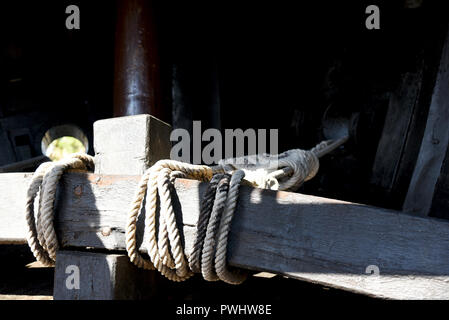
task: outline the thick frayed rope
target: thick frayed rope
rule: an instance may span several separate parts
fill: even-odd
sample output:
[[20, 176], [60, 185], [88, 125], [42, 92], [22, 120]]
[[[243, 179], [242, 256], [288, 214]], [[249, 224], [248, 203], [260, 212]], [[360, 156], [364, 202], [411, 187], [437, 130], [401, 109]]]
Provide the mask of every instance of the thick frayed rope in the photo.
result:
[[211, 180], [206, 190], [201, 203], [201, 208], [196, 228], [196, 235], [192, 250], [189, 259], [189, 266], [192, 271], [196, 273], [201, 273], [201, 257], [203, 249], [204, 240], [206, 236], [207, 229], [214, 204], [216, 192], [219, 183], [223, 184], [224, 174], [215, 174]]
[[[319, 169], [319, 157], [334, 149], [344, 142], [324, 141], [309, 151], [297, 149], [285, 152], [279, 155], [259, 155], [221, 161], [214, 169], [206, 166], [193, 165], [169, 160], [161, 160], [144, 173], [138, 187], [128, 217], [126, 229], [126, 248], [131, 261], [138, 267], [157, 270], [169, 279], [175, 281], [184, 281], [196, 273], [201, 272], [204, 278], [209, 281], [221, 280], [233, 284], [240, 284], [247, 276], [242, 270], [228, 270], [226, 260], [228, 236], [237, 202], [239, 187], [243, 179], [254, 186], [268, 189], [295, 190], [304, 182], [314, 177]], [[181, 241], [171, 200], [174, 178], [185, 177], [210, 182], [203, 198], [193, 247], [187, 263]], [[144, 259], [138, 251], [136, 236], [137, 218], [141, 210], [145, 194], [147, 198], [144, 235], [150, 260]], [[156, 217], [158, 196], [160, 203], [159, 226], [158, 235], [156, 239]]]
[[[188, 267], [181, 241], [171, 200], [170, 187], [173, 179], [171, 174], [180, 175], [185, 177], [207, 182], [211, 180], [213, 173], [212, 169], [206, 166], [192, 165], [170, 160], [161, 160], [146, 171], [141, 180], [138, 187], [128, 215], [126, 230], [126, 248], [131, 261], [138, 267], [149, 269], [156, 269], [167, 278], [173, 281], [183, 281], [189, 278], [193, 274]], [[143, 201], [145, 197], [146, 192], [146, 203], [145, 210], [146, 214], [145, 225], [145, 236], [148, 253], [150, 260], [144, 259], [137, 250], [136, 230], [137, 218], [142, 206]], [[159, 225], [158, 240], [156, 236], [156, 221], [157, 205], [158, 195], [160, 203]]]
[[243, 178], [244, 178], [245, 174], [242, 170], [238, 170], [232, 175], [225, 209], [222, 216], [218, 233], [217, 249], [215, 257], [215, 266], [216, 272], [219, 278], [224, 281], [231, 284], [239, 284], [246, 279], [246, 273], [237, 269], [233, 271], [227, 268], [226, 260], [228, 236], [237, 202], [239, 188]]
[[[161, 160], [148, 170], [143, 176], [139, 185], [128, 216], [126, 231], [126, 246], [129, 258], [136, 266], [147, 269], [156, 269], [167, 278], [173, 281], [183, 281], [192, 276], [194, 272], [201, 272], [206, 280], [211, 281], [221, 280], [233, 284], [241, 283], [245, 278], [245, 273], [238, 271], [229, 271], [226, 265], [227, 240], [238, 197], [238, 189], [245, 173], [239, 170], [231, 175], [218, 173], [212, 177], [213, 170], [206, 166], [199, 166], [168, 160]], [[203, 199], [201, 211], [197, 226], [197, 233], [192, 252], [187, 263], [182, 244], [171, 199], [174, 179], [180, 177], [191, 178], [203, 181], [211, 181]], [[136, 232], [137, 219], [146, 194], [146, 217], [144, 235], [150, 260], [144, 259], [140, 254], [137, 247]], [[158, 197], [160, 205], [158, 225], [159, 225], [158, 236], [156, 241], [156, 223], [157, 203]]]
[[[322, 142], [310, 151], [298, 150], [291, 150], [278, 155], [263, 155], [223, 160], [215, 168], [199, 165], [193, 165], [170, 160], [160, 160], [143, 174], [139, 183], [127, 218], [126, 233], [126, 249], [131, 262], [140, 268], [155, 269], [172, 281], [184, 281], [196, 273], [202, 273], [205, 279], [211, 281], [221, 280], [231, 284], [238, 284], [245, 280], [247, 274], [242, 270], [228, 268], [226, 260], [228, 237], [237, 203], [239, 187], [243, 181], [257, 187], [284, 190], [295, 190], [304, 182], [314, 177], [319, 169], [319, 157], [331, 151], [344, 142], [345, 141]], [[34, 174], [27, 191], [26, 218], [28, 228], [27, 241], [36, 259], [46, 265], [53, 266], [59, 246], [53, 224], [57, 184], [64, 172], [69, 169], [93, 169], [94, 165], [93, 158], [84, 154], [75, 154], [70, 158], [57, 162], [43, 163]], [[210, 183], [203, 199], [197, 226], [197, 232], [190, 257], [186, 258], [170, 195], [174, 190], [173, 184], [176, 178], [188, 178]], [[142, 257], [138, 250], [136, 235], [137, 220], [145, 198], [146, 202], [145, 209], [146, 214], [144, 234], [149, 260]], [[39, 194], [38, 208], [35, 211], [35, 200]]]
[[[230, 284], [241, 284], [246, 278], [246, 273], [239, 270], [230, 271], [227, 267], [226, 258], [228, 236], [237, 201], [239, 187], [244, 175], [243, 170], [238, 170], [231, 176], [227, 174], [216, 174], [213, 178], [212, 188], [207, 190], [204, 199], [209, 199], [215, 190], [215, 201], [211, 210], [207, 202], [205, 203], [204, 210], [201, 210], [199, 220], [202, 222], [197, 224], [197, 234], [194, 245], [193, 251], [190, 257], [190, 265], [193, 270], [199, 270], [198, 266], [201, 262], [201, 272], [205, 280], [212, 281], [221, 280]], [[207, 223], [207, 229], [203, 228]], [[216, 180], [219, 183], [215, 186]]]
[[[220, 280], [233, 284], [240, 284], [246, 277], [246, 273], [240, 270], [228, 269], [226, 261], [228, 237], [234, 213], [237, 203], [239, 186], [243, 181], [259, 187], [286, 190], [296, 190], [303, 182], [315, 177], [319, 167], [319, 161], [316, 153], [325, 154], [330, 145], [328, 142], [323, 142], [310, 151], [299, 150], [291, 150], [278, 155], [251, 156], [238, 159], [223, 160], [213, 169], [207, 166], [195, 165], [169, 160], [161, 160], [145, 172], [140, 181], [128, 215], [126, 230], [126, 248], [131, 261], [140, 268], [155, 269], [172, 281], [184, 281], [196, 273], [202, 273], [205, 280], [212, 281]], [[192, 251], [187, 260], [184, 250], [171, 199], [171, 193], [174, 189], [173, 183], [177, 176], [210, 182], [202, 200]], [[137, 220], [146, 196], [145, 215], [144, 244], [147, 248], [149, 259], [143, 258], [139, 252], [136, 238]], [[157, 219], [157, 208], [158, 200], [160, 209]]]
[[230, 176], [226, 174], [219, 174], [218, 177], [220, 179], [218, 183], [215, 195], [214, 204], [210, 213], [206, 228], [204, 231], [197, 228], [197, 236], [195, 242], [199, 243], [199, 237], [205, 230], [205, 237], [199, 247], [202, 247], [201, 254], [201, 272], [205, 280], [210, 281], [215, 281], [220, 279], [216, 274], [214, 268], [214, 261], [216, 249], [217, 232], [219, 227], [220, 220], [225, 207], [229, 186]]
[[[53, 267], [59, 246], [53, 222], [54, 218], [54, 208], [57, 186], [62, 175], [67, 169], [93, 170], [94, 166], [94, 162], [91, 156], [84, 154], [74, 154], [70, 157], [57, 162], [47, 162], [40, 165], [34, 174], [29, 185], [27, 192], [25, 211], [27, 230], [27, 241], [32, 252], [36, 259], [44, 265]], [[35, 210], [35, 199], [39, 195], [37, 210]]]
[[253, 155], [235, 158], [220, 160], [216, 170], [221, 170], [225, 172], [233, 171], [239, 169], [245, 171], [245, 180], [255, 187], [274, 190], [296, 191], [303, 183], [313, 178], [317, 173], [319, 169], [319, 158], [335, 149], [348, 140], [345, 136], [343, 139], [323, 141], [310, 150], [292, 149], [277, 155], [265, 154]]
[[[263, 154], [261, 155], [253, 155], [237, 158], [226, 159], [219, 162], [219, 166], [223, 166], [223, 171], [236, 170], [243, 170], [245, 173], [245, 180], [249, 182], [255, 187], [266, 189], [279, 190], [287, 190], [294, 191], [298, 189], [302, 183], [311, 179], [315, 176], [319, 168], [319, 161], [317, 156], [311, 151], [297, 149], [289, 150], [278, 155]], [[279, 168], [283, 168], [289, 172], [278, 173]]]

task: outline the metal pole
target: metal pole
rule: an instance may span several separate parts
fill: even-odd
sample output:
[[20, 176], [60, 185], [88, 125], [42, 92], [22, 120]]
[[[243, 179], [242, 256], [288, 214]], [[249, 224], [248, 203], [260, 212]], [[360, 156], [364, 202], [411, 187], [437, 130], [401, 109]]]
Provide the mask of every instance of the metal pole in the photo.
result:
[[142, 114], [150, 114], [162, 120], [168, 121], [167, 116], [171, 113], [162, 106], [159, 55], [153, 2], [144, 0], [117, 0], [117, 15], [115, 53], [114, 90], [114, 116], [122, 116]]

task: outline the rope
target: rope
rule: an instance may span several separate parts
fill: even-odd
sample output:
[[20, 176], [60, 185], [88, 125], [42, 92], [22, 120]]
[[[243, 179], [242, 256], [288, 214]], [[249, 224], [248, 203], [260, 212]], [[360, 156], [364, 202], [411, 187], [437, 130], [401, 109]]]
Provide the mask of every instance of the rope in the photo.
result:
[[[220, 280], [232, 284], [238, 284], [244, 281], [247, 275], [244, 271], [228, 267], [226, 262], [228, 237], [238, 199], [239, 186], [244, 182], [259, 187], [280, 190], [296, 190], [304, 182], [314, 177], [319, 169], [319, 157], [338, 147], [343, 141], [325, 141], [308, 151], [297, 149], [287, 151], [278, 155], [259, 155], [223, 160], [213, 168], [201, 165], [195, 165], [169, 160], [160, 160], [143, 174], [136, 189], [128, 214], [125, 232], [126, 249], [131, 262], [138, 267], [151, 270], [155, 269], [170, 280], [179, 282], [188, 279], [195, 273], [202, 273], [205, 280], [212, 281]], [[27, 241], [36, 259], [45, 265], [53, 266], [59, 245], [53, 223], [55, 198], [58, 183], [63, 173], [69, 169], [78, 169], [85, 170], [94, 168], [93, 158], [87, 155], [76, 154], [71, 157], [57, 162], [48, 162], [41, 165], [34, 174], [27, 191], [26, 218], [28, 228]], [[203, 198], [196, 228], [196, 235], [191, 254], [186, 257], [171, 199], [174, 181], [178, 178], [194, 179], [209, 183]], [[149, 259], [144, 257], [139, 253], [136, 235], [138, 217], [145, 201], [144, 239]], [[39, 194], [38, 211], [34, 211], [35, 201]]]
[[218, 233], [218, 237], [217, 250], [215, 258], [215, 268], [218, 276], [221, 280], [231, 284], [239, 284], [246, 279], [246, 274], [241, 272], [237, 268], [234, 272], [228, 269], [226, 263], [226, 257], [228, 236], [237, 202], [239, 186], [245, 174], [242, 170], [238, 170], [232, 175], [229, 192], [226, 202], [226, 208], [221, 219], [220, 226]]
[[[308, 151], [297, 149], [287, 151], [278, 155], [259, 155], [223, 160], [213, 168], [162, 159], [144, 173], [138, 186], [128, 217], [126, 229], [126, 248], [131, 261], [138, 267], [149, 269], [156, 269], [171, 281], [184, 281], [196, 273], [201, 273], [204, 279], [210, 281], [220, 280], [232, 284], [239, 284], [246, 279], [247, 274], [241, 270], [228, 268], [226, 261], [228, 237], [237, 202], [239, 187], [243, 181], [257, 187], [284, 190], [295, 190], [315, 176], [319, 168], [319, 157], [333, 150], [345, 141], [325, 141]], [[192, 178], [209, 183], [202, 200], [200, 212], [196, 226], [196, 234], [191, 253], [187, 260], [182, 246], [171, 199], [174, 180], [178, 177]], [[146, 214], [144, 235], [150, 260], [142, 258], [137, 248], [136, 231], [137, 218], [141, 209], [146, 194]], [[158, 199], [160, 204], [158, 237], [156, 241], [156, 220]]]
[[202, 200], [201, 204], [201, 208], [197, 224], [196, 231], [196, 235], [192, 250], [189, 259], [189, 266], [192, 271], [196, 273], [200, 273], [201, 271], [200, 262], [201, 264], [201, 257], [203, 250], [203, 246], [206, 235], [208, 223], [213, 209], [216, 192], [219, 183], [225, 175], [221, 174], [215, 174], [208, 185]]
[[266, 189], [296, 191], [304, 182], [309, 180], [315, 176], [319, 168], [319, 162], [318, 158], [313, 151], [309, 151], [298, 149], [292, 149], [277, 155], [264, 154], [260, 155], [253, 155], [237, 158], [226, 159], [219, 161], [218, 165], [223, 171], [228, 172], [231, 170], [243, 170], [245, 173], [245, 180], [255, 187]]
[[226, 172], [231, 172], [239, 169], [245, 171], [245, 181], [255, 187], [274, 190], [296, 191], [305, 182], [313, 178], [317, 173], [319, 169], [319, 158], [329, 153], [337, 148], [347, 141], [349, 137], [344, 137], [337, 140], [328, 140], [320, 143], [310, 150], [292, 149], [277, 155], [263, 154], [220, 160], [215, 170]]
[[[126, 248], [131, 261], [138, 267], [149, 269], [156, 269], [167, 278], [173, 281], [184, 281], [194, 274], [189, 270], [180, 239], [179, 231], [176, 225], [176, 220], [171, 201], [170, 188], [172, 178], [171, 173], [177, 175], [181, 174], [185, 177], [207, 182], [211, 180], [213, 173], [212, 169], [206, 166], [192, 165], [170, 160], [160, 160], [144, 173], [141, 179], [130, 210], [128, 216], [126, 230]], [[142, 257], [138, 251], [136, 236], [136, 230], [137, 218], [142, 206], [145, 196], [146, 191], [146, 201], [145, 238], [147, 241], [147, 248], [150, 261]], [[156, 241], [156, 222], [157, 200], [158, 194], [160, 202], [159, 229], [159, 236]]]
[[226, 174], [224, 175], [219, 175], [220, 179], [217, 187], [217, 191], [215, 196], [215, 200], [209, 220], [207, 225], [206, 236], [203, 243], [203, 247], [201, 259], [201, 271], [203, 278], [209, 281], [214, 281], [219, 280], [219, 276], [215, 273], [213, 264], [216, 251], [216, 238], [222, 214], [225, 208], [228, 193], [230, 176]]
[[[232, 175], [219, 173], [212, 176], [213, 170], [206, 166], [200, 166], [187, 164], [169, 160], [161, 160], [148, 170], [142, 177], [129, 213], [126, 228], [126, 246], [129, 258], [136, 266], [147, 269], [156, 269], [170, 280], [179, 282], [190, 278], [194, 272], [201, 272], [205, 280], [212, 281], [220, 280], [234, 284], [241, 283], [245, 278], [243, 273], [236, 271], [229, 271], [226, 267], [227, 240], [238, 197], [238, 188], [245, 174], [242, 170], [238, 170]], [[191, 254], [187, 262], [181, 242], [171, 199], [171, 188], [176, 177], [186, 177], [210, 182], [202, 202], [202, 207], [197, 225], [197, 233]], [[150, 260], [145, 259], [138, 253], [136, 234], [137, 218], [142, 206], [146, 194], [146, 215], [144, 239], [147, 239], [147, 249]], [[160, 203], [159, 226], [158, 237], [156, 242], [156, 205], [158, 198]]]
[[[91, 156], [83, 154], [74, 154], [69, 158], [56, 162], [46, 162], [40, 165], [34, 174], [30, 182], [27, 192], [25, 210], [25, 214], [27, 229], [27, 241], [32, 252], [36, 259], [46, 266], [53, 266], [56, 258], [56, 252], [59, 248], [59, 246], [53, 222], [54, 216], [54, 207], [56, 195], [56, 188], [61, 177], [64, 172], [69, 169], [76, 169], [85, 170], [94, 168], [94, 162]], [[35, 213], [34, 206], [35, 200], [39, 194], [38, 208]]]

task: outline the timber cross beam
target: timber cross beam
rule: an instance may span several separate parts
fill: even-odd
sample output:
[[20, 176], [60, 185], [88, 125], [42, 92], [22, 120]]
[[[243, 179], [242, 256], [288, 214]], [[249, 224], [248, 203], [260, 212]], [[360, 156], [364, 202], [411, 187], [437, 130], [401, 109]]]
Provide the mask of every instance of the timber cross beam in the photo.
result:
[[[253, 270], [265, 271], [378, 297], [398, 299], [449, 299], [449, 222], [436, 219], [417, 217], [401, 212], [296, 193], [266, 190], [242, 186], [230, 236], [228, 251], [228, 263], [232, 266]], [[128, 297], [119, 273], [134, 273], [125, 254], [125, 229], [127, 213], [141, 174], [157, 160], [166, 156], [169, 144], [169, 126], [151, 116], [143, 115], [98, 121], [95, 125], [96, 173], [68, 172], [60, 182], [56, 213], [56, 228], [62, 249], [58, 255], [55, 274], [55, 299], [112, 299]], [[24, 203], [27, 186], [32, 173], [8, 173], [0, 175], [0, 243], [25, 243]], [[208, 184], [192, 180], [176, 179], [175, 211], [179, 222], [186, 254], [191, 252], [195, 234], [195, 228], [200, 210], [200, 200]], [[73, 293], [65, 288], [65, 270], [68, 264], [76, 264], [89, 271], [81, 273], [82, 283], [91, 281], [90, 291]], [[143, 210], [138, 221], [138, 237], [140, 252], [146, 252], [143, 230]], [[93, 280], [96, 269], [106, 268], [112, 273]], [[127, 167], [127, 175], [119, 174], [125, 162], [134, 164]], [[90, 248], [92, 253], [76, 252], [77, 248], [81, 249]], [[134, 138], [135, 144], [130, 150], [129, 138]], [[379, 274], [369, 275], [370, 270], [378, 270]], [[124, 153], [119, 149], [126, 146], [128, 151]]]

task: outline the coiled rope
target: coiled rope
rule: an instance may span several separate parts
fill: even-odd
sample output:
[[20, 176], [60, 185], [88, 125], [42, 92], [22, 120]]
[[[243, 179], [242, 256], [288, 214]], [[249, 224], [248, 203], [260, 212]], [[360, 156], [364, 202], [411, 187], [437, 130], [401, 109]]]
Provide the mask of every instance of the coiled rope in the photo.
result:
[[[228, 268], [226, 260], [228, 236], [237, 202], [239, 187], [244, 177], [245, 182], [257, 187], [284, 190], [295, 190], [304, 182], [314, 177], [319, 169], [319, 157], [333, 150], [347, 140], [325, 141], [308, 151], [298, 149], [285, 152], [279, 155], [259, 155], [223, 160], [216, 167], [193, 165], [170, 160], [160, 160], [143, 175], [138, 187], [128, 216], [126, 230], [126, 248], [131, 261], [140, 268], [155, 269], [172, 281], [184, 281], [196, 273], [201, 273], [206, 280], [211, 281], [221, 280], [231, 284], [240, 284], [246, 277], [246, 273], [241, 270]], [[182, 247], [171, 200], [170, 191], [173, 187], [173, 182], [176, 177], [186, 177], [210, 183], [203, 197], [192, 251], [187, 259]], [[136, 232], [137, 219], [146, 194], [145, 239], [150, 260], [144, 259], [137, 249]], [[160, 201], [159, 230], [156, 241], [156, 215], [158, 194]]]
[[[202, 273], [205, 280], [212, 281], [221, 280], [231, 284], [238, 284], [245, 280], [247, 274], [242, 270], [228, 267], [226, 261], [228, 237], [238, 198], [239, 186], [243, 182], [257, 187], [284, 190], [295, 190], [304, 182], [316, 176], [319, 166], [319, 157], [331, 151], [345, 141], [325, 141], [309, 151], [301, 150], [290, 150], [279, 155], [263, 155], [224, 160], [214, 167], [189, 164], [171, 160], [160, 160], [144, 173], [136, 189], [127, 218], [125, 233], [127, 252], [131, 262], [140, 268], [157, 270], [170, 280], [179, 282], [188, 279], [195, 273]], [[77, 154], [62, 161], [44, 163], [35, 172], [28, 188], [26, 205], [27, 241], [36, 259], [45, 265], [54, 266], [56, 252], [59, 247], [53, 222], [57, 183], [67, 169], [77, 169], [86, 170], [95, 168], [92, 156]], [[196, 228], [196, 235], [192, 251], [186, 258], [171, 199], [171, 193], [174, 189], [173, 184], [176, 178], [184, 178], [193, 179], [209, 183], [201, 204], [201, 209]], [[149, 259], [144, 258], [138, 251], [136, 236], [137, 219], [146, 199], [144, 237]], [[39, 194], [37, 210], [34, 210], [36, 198]]]
[[[69, 169], [93, 170], [94, 166], [94, 158], [85, 154], [73, 154], [71, 157], [57, 162], [46, 162], [39, 166], [32, 178], [27, 191], [25, 210], [25, 214], [27, 229], [27, 242], [35, 258], [45, 266], [53, 266], [55, 262], [56, 252], [59, 248], [59, 245], [54, 227], [54, 206], [55, 202], [57, 185], [64, 172]], [[38, 206], [37, 210], [34, 210], [34, 204], [37, 196], [39, 196]]]

